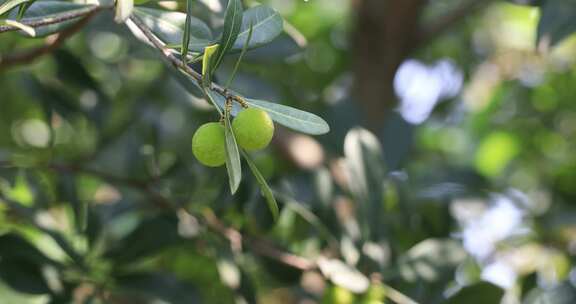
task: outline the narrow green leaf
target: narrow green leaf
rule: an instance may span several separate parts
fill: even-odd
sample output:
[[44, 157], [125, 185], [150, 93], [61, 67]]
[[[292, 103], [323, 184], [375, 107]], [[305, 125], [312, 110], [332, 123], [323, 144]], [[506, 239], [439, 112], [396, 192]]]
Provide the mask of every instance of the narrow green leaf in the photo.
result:
[[214, 57], [212, 65], [213, 70], [212, 71], [216, 70], [221, 63], [225, 55], [233, 46], [237, 38], [241, 28], [242, 24], [243, 15], [243, 11], [242, 4], [240, 0], [229, 0], [226, 10], [225, 17], [223, 33], [219, 43], [220, 46], [217, 51]]
[[279, 208], [276, 200], [271, 189], [262, 175], [248, 154], [243, 150], [241, 150], [242, 154], [249, 166], [260, 187], [261, 192], [264, 197], [273, 216], [274, 220], [277, 220], [279, 215]]
[[326, 121], [314, 114], [287, 106], [255, 99], [245, 99], [249, 105], [266, 111], [274, 121], [287, 127], [300, 132], [313, 135], [321, 135], [329, 132], [330, 128]]
[[250, 24], [248, 36], [241, 53], [237, 61], [231, 74], [230, 75], [228, 80], [225, 86], [225, 88], [229, 88], [236, 74], [244, 56], [247, 50], [252, 36], [253, 28], [252, 24]]
[[186, 18], [184, 26], [184, 32], [182, 40], [181, 52], [181, 56], [182, 60], [185, 64], [189, 61], [188, 60], [187, 56], [189, 47], [190, 39], [190, 26], [191, 28], [190, 20], [192, 16], [192, 12], [193, 0], [187, 0], [187, 7]]
[[[247, 48], [250, 49], [262, 46], [272, 41], [283, 32], [283, 28], [284, 22], [280, 14], [271, 8], [265, 5], [259, 5], [246, 10], [243, 15], [242, 25], [240, 31], [232, 49], [237, 50], [243, 49], [247, 41], [249, 41]], [[250, 34], [250, 27], [253, 26], [253, 34]]]
[[18, 11], [17, 20], [21, 20], [24, 16], [24, 15], [28, 9], [36, 0], [30, 0], [20, 6]]
[[224, 111], [225, 138], [226, 140], [226, 166], [229, 178], [229, 182], [232, 195], [237, 191], [241, 181], [241, 164], [240, 160], [239, 151], [234, 134], [231, 127], [230, 119], [230, 115], [228, 111]]
[[17, 6], [30, 0], [8, 0], [0, 5], [0, 16], [8, 12]]
[[14, 26], [14, 27], [18, 28], [27, 34], [32, 37], [34, 37], [36, 36], [36, 32], [34, 28], [31, 27], [14, 20], [4, 20], [3, 23], [10, 26]]

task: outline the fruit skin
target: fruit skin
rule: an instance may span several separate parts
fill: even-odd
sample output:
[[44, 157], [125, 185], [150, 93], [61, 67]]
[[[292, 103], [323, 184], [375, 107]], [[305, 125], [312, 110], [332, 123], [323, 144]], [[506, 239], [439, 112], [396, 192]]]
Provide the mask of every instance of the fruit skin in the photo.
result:
[[355, 300], [355, 295], [347, 289], [340, 287], [336, 285], [328, 286], [325, 291], [322, 299], [321, 304], [353, 304]]
[[270, 142], [274, 133], [274, 124], [270, 117], [265, 111], [255, 108], [249, 108], [243, 110], [237, 115], [232, 124], [232, 128], [237, 142], [239, 146], [248, 151], [255, 151], [266, 147]]
[[380, 304], [384, 302], [386, 295], [386, 290], [384, 286], [380, 283], [378, 282], [373, 282], [365, 294], [361, 297], [360, 304]]
[[206, 166], [213, 167], [223, 166], [226, 160], [224, 127], [221, 123], [215, 122], [207, 123], [199, 127], [193, 136], [192, 141], [192, 150], [194, 155], [198, 160], [201, 163]]

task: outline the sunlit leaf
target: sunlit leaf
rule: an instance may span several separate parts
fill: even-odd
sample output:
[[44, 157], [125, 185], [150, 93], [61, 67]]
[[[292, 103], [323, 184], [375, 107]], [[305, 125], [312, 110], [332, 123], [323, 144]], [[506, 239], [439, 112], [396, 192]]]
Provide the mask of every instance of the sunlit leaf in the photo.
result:
[[202, 63], [202, 83], [203, 87], [208, 88], [210, 87], [211, 83], [211, 78], [214, 67], [213, 65], [214, 61], [213, 58], [214, 54], [218, 51], [219, 45], [210, 45], [212, 46], [207, 46], [204, 50], [203, 58]]

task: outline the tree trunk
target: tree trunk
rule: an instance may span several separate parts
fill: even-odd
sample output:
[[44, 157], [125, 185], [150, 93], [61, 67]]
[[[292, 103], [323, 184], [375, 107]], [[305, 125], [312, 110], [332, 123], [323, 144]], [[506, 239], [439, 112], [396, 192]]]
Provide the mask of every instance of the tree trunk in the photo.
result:
[[356, 13], [356, 26], [352, 39], [354, 47], [354, 65], [353, 70], [355, 74], [355, 99], [360, 105], [365, 115], [367, 123], [366, 127], [376, 132], [380, 132], [385, 116], [396, 105], [396, 98], [393, 85], [396, 72], [401, 63], [406, 59], [418, 34], [418, 22], [420, 13], [426, 0], [355, 0], [354, 4]]

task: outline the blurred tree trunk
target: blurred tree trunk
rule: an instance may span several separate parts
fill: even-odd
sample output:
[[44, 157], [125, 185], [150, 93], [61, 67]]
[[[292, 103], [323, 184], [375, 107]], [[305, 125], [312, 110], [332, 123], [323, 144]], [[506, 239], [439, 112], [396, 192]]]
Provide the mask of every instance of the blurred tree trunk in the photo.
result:
[[396, 100], [393, 83], [395, 74], [399, 66], [410, 52], [418, 33], [419, 17], [426, 0], [354, 0], [356, 15], [356, 26], [352, 38], [354, 49], [354, 70], [356, 82], [355, 87], [355, 99], [359, 102], [368, 122], [367, 127], [376, 132], [380, 132], [385, 115], [395, 106]]

